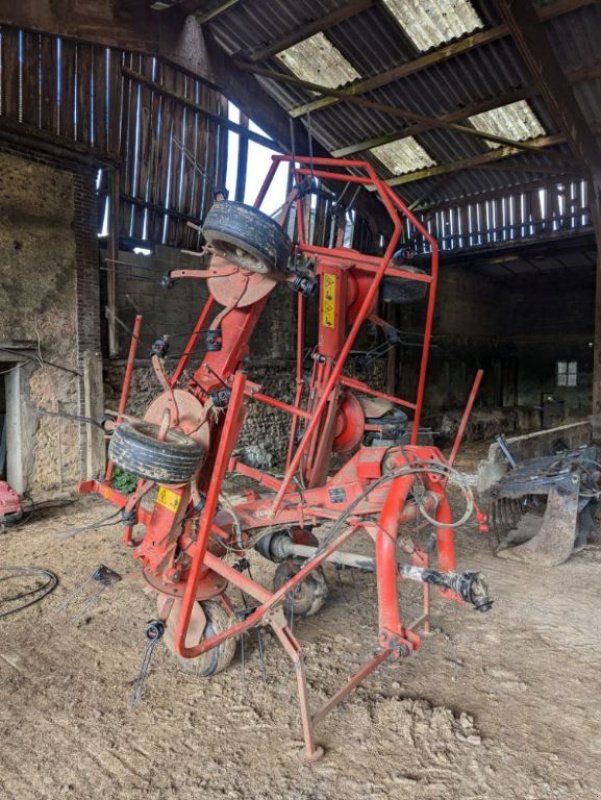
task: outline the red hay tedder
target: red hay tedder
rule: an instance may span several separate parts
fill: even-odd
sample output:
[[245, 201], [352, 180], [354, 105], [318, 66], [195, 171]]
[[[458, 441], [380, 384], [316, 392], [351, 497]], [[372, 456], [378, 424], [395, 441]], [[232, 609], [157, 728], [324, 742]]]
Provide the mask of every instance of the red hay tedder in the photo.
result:
[[[453, 533], [475, 510], [472, 495], [452, 465], [482, 375], [477, 377], [451, 457], [447, 460], [437, 448], [418, 444], [438, 275], [438, 244], [367, 162], [276, 156], [253, 207], [224, 200], [211, 207], [203, 227], [211, 262], [205, 270], [172, 270], [167, 281], [205, 279], [210, 294], [174, 372], [166, 375], [162, 342], [155, 343], [152, 363], [162, 389], [141, 420], [125, 415], [141, 321], [137, 316], [118, 413], [110, 426], [109, 464], [104, 481], [82, 483], [81, 492], [95, 492], [121, 508], [125, 542], [141, 565], [144, 581], [157, 595], [158, 617], [148, 638], [164, 635], [167, 646], [202, 677], [224, 670], [234, 655], [236, 638], [253, 627], [269, 624], [295, 666], [307, 760], [315, 760], [323, 753], [314, 740], [314, 726], [385, 659], [409, 656], [420, 647], [420, 634], [429, 631], [429, 594], [432, 584], [446, 597], [485, 612], [492, 605], [479, 573], [456, 572]], [[375, 572], [378, 604], [378, 652], [315, 714], [310, 710], [302, 651], [288, 619], [317, 612], [327, 596], [323, 562]], [[428, 298], [416, 398], [411, 401], [386, 394], [343, 372], [362, 325], [369, 320], [378, 325], [377, 305], [383, 280], [396, 287], [398, 302]], [[307, 243], [304, 197], [316, 180], [374, 187], [394, 226], [384, 256], [368, 255], [344, 246], [342, 233], [331, 248]], [[294, 405], [269, 396], [242, 371], [250, 340], [272, 291], [285, 280], [298, 292], [296, 391]], [[281, 480], [234, 455], [247, 404], [252, 399], [290, 414], [291, 422], [285, 472]], [[406, 217], [431, 246], [430, 269], [420, 271], [394, 261]], [[223, 559], [229, 552], [241, 559], [250, 547], [277, 564], [273, 589], [266, 588]], [[275, 172], [285, 161], [295, 182], [278, 221], [259, 211]], [[310, 377], [304, 377], [305, 300], [315, 287], [319, 293], [318, 330]], [[423, 614], [410, 625], [402, 622], [399, 600], [399, 579], [416, 580], [423, 586]], [[243, 474], [257, 486], [239, 503], [220, 501], [225, 474]], [[114, 465], [138, 477], [137, 489], [129, 497], [111, 487]], [[256, 603], [242, 615], [236, 614], [226, 594], [229, 585], [240, 589]], [[403, 444], [384, 439], [404, 415], [394, 408], [413, 412]], [[450, 484], [458, 485], [466, 504], [462, 518], [454, 521], [447, 493]], [[340, 549], [361, 533], [373, 541], [373, 557]], [[206, 353], [191, 377], [184, 377], [190, 357], [202, 343]], [[295, 208], [298, 244], [293, 247], [283, 226]], [[427, 544], [421, 544], [401, 527], [409, 522]], [[344, 465], [331, 475], [332, 454], [344, 457]], [[437, 556], [436, 568], [429, 567], [431, 553]], [[288, 269], [294, 249], [296, 270]], [[434, 535], [422, 537], [427, 527]]]

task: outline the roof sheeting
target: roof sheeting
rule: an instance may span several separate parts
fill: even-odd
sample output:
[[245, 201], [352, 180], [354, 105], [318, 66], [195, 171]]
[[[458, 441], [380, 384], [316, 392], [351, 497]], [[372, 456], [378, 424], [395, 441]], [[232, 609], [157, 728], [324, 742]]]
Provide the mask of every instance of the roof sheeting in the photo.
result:
[[[545, 135], [544, 129], [528, 104], [524, 99], [469, 117], [469, 120], [475, 128], [494, 135], [507, 137], [516, 141], [524, 141]], [[494, 149], [502, 146], [497, 142], [486, 140], [488, 148]]]
[[318, 33], [277, 54], [277, 58], [295, 75], [304, 80], [332, 88], [340, 87], [362, 76], [333, 44], [327, 39], [323, 33]]
[[370, 153], [379, 161], [394, 175], [400, 175], [412, 172], [422, 168], [434, 165], [435, 161], [413, 137], [408, 137], [370, 149]]
[[383, 0], [386, 6], [419, 51], [426, 51], [438, 45], [452, 40], [482, 27], [482, 21], [469, 0]]
[[[435, 118], [465, 110], [466, 114], [455, 118], [469, 126], [468, 117], [524, 99], [541, 127], [549, 136], [561, 133], [557, 122], [549, 112], [509, 34], [449, 58], [424, 65], [421, 69], [361, 95], [367, 99]], [[443, 164], [492, 153], [485, 140], [440, 128], [412, 132], [413, 123], [396, 115], [339, 102], [301, 117], [316, 139], [330, 151], [366, 142], [366, 151], [355, 151], [354, 157], [366, 157], [385, 178], [393, 174], [369, 152], [373, 140], [386, 136], [393, 140], [411, 136], [436, 163]], [[229, 54], [246, 55], [290, 35], [344, 5], [343, 0], [297, 0], [293, 5], [286, 0], [246, 0], [231, 7], [209, 24], [211, 31]], [[420, 58], [418, 46], [394, 19], [386, 4], [379, 2], [326, 30], [322, 34], [364, 80]], [[564, 13], [544, 23], [553, 48], [567, 73], [582, 71], [573, 90], [588, 121], [601, 124], [601, 83], [599, 68], [590, 78], [584, 72], [601, 64], [598, 42], [601, 25], [601, 2], [592, 2], [568, 13]], [[557, 145], [538, 154], [529, 152], [500, 162], [504, 165], [515, 162], [516, 172], [468, 169], [401, 185], [398, 192], [411, 202], [428, 192], [429, 201], [439, 203], [516, 184], [521, 179], [531, 181], [541, 177], [530, 171], [520, 174], [520, 165], [554, 164], [548, 153], [571, 155], [565, 146]], [[316, 95], [301, 87], [262, 77], [259, 82], [287, 111], [315, 100]], [[483, 24], [481, 32], [501, 23], [495, 5], [485, 0], [471, 0], [471, 5]], [[272, 70], [287, 71], [274, 57], [260, 64]], [[436, 5], [439, 16], [452, 0], [426, 0]], [[558, 0], [535, 0], [535, 6], [550, 8]]]

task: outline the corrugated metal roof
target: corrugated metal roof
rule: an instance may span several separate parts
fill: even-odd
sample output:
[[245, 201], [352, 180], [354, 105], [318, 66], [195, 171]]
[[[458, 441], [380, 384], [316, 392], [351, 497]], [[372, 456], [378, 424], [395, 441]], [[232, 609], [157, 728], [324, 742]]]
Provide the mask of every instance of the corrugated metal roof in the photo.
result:
[[323, 33], [318, 33], [277, 54], [277, 60], [282, 62], [293, 74], [308, 82], [313, 82], [331, 88], [336, 88], [349, 83], [362, 76], [333, 44], [327, 39]]
[[426, 51], [440, 44], [448, 42], [482, 27], [483, 23], [469, 0], [383, 0], [391, 13], [419, 51]]
[[[560, 132], [542, 97], [535, 94], [533, 81], [510, 36], [506, 36], [430, 66], [363, 95], [368, 99], [433, 118], [465, 109], [465, 117], [476, 116], [479, 105], [483, 110], [517, 101], [522, 93], [545, 132], [552, 135]], [[343, 0], [298, 0], [293, 4], [286, 0], [244, 0], [211, 21], [208, 26], [229, 54], [248, 54], [276, 42], [344, 5]], [[393, 18], [385, 3], [378, 3], [324, 31], [324, 38], [333, 45], [363, 80], [418, 58], [419, 48]], [[414, 126], [397, 115], [340, 102], [311, 113], [310, 126], [314, 138], [331, 151], [387, 135], [408, 136]], [[600, 64], [601, 3], [597, 2], [545, 22], [554, 51], [566, 71], [585, 70]], [[545, 154], [525, 153], [515, 159], [516, 171], [468, 170], [401, 185], [398, 191], [411, 202], [428, 192], [435, 201], [455, 199], [518, 184], [520, 180], [537, 178], [532, 172], [520, 173], [516, 165], [545, 163]], [[440, 165], [488, 153], [485, 140], [439, 128], [416, 133], [415, 140]], [[316, 96], [300, 87], [263, 78], [259, 82], [287, 111], [312, 101]], [[601, 123], [601, 78], [585, 79], [573, 89], [587, 119], [593, 123]], [[495, 4], [484, 0], [470, 0], [485, 28], [501, 23]], [[419, 6], [435, 6], [431, 15], [442, 14], [454, 0], [410, 0]], [[393, 174], [370, 154], [364, 154], [384, 176]], [[261, 65], [280, 72], [288, 70], [272, 58]], [[556, 144], [550, 151], [570, 156], [567, 147]], [[535, 0], [535, 6], [544, 7], [557, 0]], [[503, 159], [504, 167], [513, 159]]]
[[412, 172], [425, 167], [431, 166], [436, 163], [432, 158], [413, 137], [407, 137], [397, 141], [379, 146], [371, 149], [370, 153], [389, 170], [392, 175], [400, 175]]
[[[521, 100], [476, 115], [470, 116], [469, 120], [475, 128], [494, 135], [507, 137], [516, 141], [524, 141], [542, 136], [546, 133], [527, 101]], [[486, 140], [487, 146], [492, 149], [502, 146], [497, 142]]]

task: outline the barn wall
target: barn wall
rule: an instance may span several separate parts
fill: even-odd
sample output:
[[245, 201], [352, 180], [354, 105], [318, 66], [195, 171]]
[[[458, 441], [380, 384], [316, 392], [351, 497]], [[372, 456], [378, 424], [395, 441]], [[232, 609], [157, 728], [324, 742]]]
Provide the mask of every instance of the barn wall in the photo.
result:
[[20, 407], [24, 430], [26, 485], [18, 488], [30, 491], [35, 498], [73, 486], [85, 472], [87, 432], [76, 423], [37, 414], [38, 409], [78, 414], [84, 411], [83, 352], [99, 350], [98, 276], [94, 174], [72, 168], [51, 157], [36, 157], [4, 147], [0, 151], [0, 333], [0, 344], [29, 344], [29, 349], [20, 358]]

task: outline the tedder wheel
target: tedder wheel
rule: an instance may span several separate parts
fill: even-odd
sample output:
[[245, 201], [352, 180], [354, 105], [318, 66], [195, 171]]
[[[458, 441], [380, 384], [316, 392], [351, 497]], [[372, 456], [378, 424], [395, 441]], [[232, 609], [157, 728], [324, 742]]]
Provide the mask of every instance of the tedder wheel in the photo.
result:
[[284, 273], [287, 269], [291, 246], [291, 242], [281, 226], [273, 219], [254, 207], [231, 201], [221, 201], [214, 204], [208, 212], [203, 225], [203, 232], [207, 241], [220, 254], [243, 269], [261, 273]]
[[141, 478], [167, 484], [187, 483], [199, 468], [205, 455], [205, 449], [190, 437], [181, 432], [171, 429], [167, 431], [165, 440], [158, 441], [159, 426], [150, 423], [129, 421], [121, 424], [113, 431], [108, 450], [109, 459], [123, 470]]
[[[219, 673], [226, 669], [232, 660], [236, 649], [236, 637], [225, 639], [222, 643], [196, 658], [188, 659], [176, 655], [180, 664], [185, 671], [193, 673], [199, 677], [210, 677]], [[232, 625], [232, 617], [218, 601], [208, 600], [199, 603], [206, 617], [206, 625], [203, 635], [203, 639], [225, 631]]]
[[[323, 568], [319, 566], [307, 575], [305, 579], [291, 590], [286, 597], [285, 610], [288, 618], [312, 616], [318, 612], [324, 605], [328, 595], [328, 589]], [[275, 592], [298, 572], [304, 563], [302, 559], [287, 559], [279, 564], [275, 572], [273, 582], [273, 588]]]

